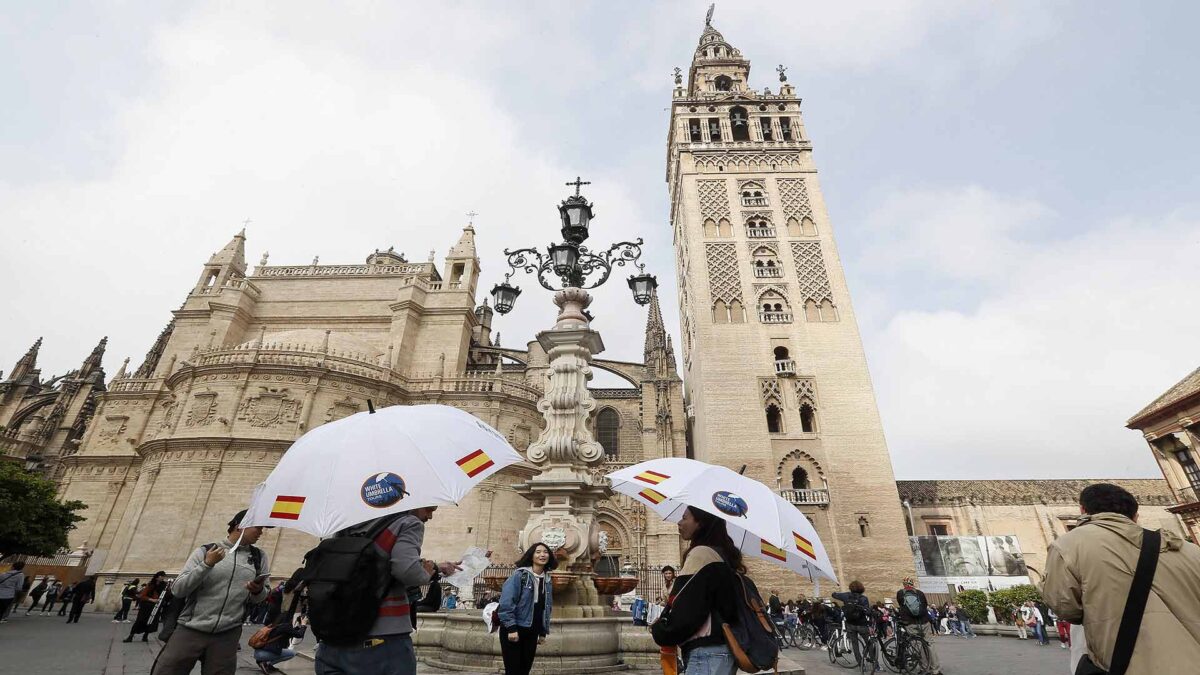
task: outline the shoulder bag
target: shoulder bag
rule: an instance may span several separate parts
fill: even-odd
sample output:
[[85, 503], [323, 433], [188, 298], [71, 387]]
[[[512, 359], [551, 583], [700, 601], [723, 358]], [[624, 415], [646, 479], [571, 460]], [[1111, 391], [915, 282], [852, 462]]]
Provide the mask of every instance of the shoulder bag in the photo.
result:
[[1150, 592], [1158, 560], [1161, 535], [1160, 531], [1144, 529], [1139, 557], [1117, 634], [1109, 670], [1105, 671], [1097, 666], [1087, 653], [1080, 659], [1074, 675], [1125, 675], [1135, 647], [1143, 616]]

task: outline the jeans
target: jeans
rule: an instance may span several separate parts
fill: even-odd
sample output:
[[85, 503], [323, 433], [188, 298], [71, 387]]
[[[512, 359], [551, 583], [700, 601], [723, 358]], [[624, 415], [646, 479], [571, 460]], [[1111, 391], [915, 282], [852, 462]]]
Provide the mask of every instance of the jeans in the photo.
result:
[[271, 666], [293, 658], [296, 654], [295, 650], [284, 648], [280, 652], [276, 652], [262, 649], [254, 649], [254, 658], [257, 663], [264, 663]]
[[685, 670], [683, 675], [734, 675], [737, 669], [737, 665], [727, 645], [709, 645], [692, 648], [685, 656]]
[[[538, 634], [533, 627], [523, 628], [519, 626], [512, 630], [504, 627], [499, 628], [499, 635], [505, 675], [529, 675], [535, 658], [538, 644]], [[509, 636], [515, 631], [518, 637], [518, 642], [510, 641]]]
[[129, 612], [132, 604], [132, 598], [121, 598], [121, 607], [114, 616], [114, 620], [120, 621], [128, 619]]
[[966, 636], [976, 637], [969, 619], [959, 619], [960, 629], [963, 635]]
[[201, 664], [201, 675], [234, 675], [237, 668], [237, 660], [241, 631], [241, 626], [218, 633], [212, 634], [194, 630], [183, 626], [178, 626], [159, 654], [153, 667], [151, 675], [190, 675], [197, 663]]
[[1036, 636], [1040, 644], [1048, 644], [1048, 638], [1046, 634], [1045, 625], [1042, 623], [1036, 623], [1034, 627], [1035, 636]]
[[[315, 662], [315, 675], [416, 675], [416, 657], [410, 634], [400, 634], [383, 636], [365, 641], [361, 644], [345, 646], [335, 646], [322, 643], [318, 645]], [[380, 644], [368, 646], [374, 639], [382, 640]]]

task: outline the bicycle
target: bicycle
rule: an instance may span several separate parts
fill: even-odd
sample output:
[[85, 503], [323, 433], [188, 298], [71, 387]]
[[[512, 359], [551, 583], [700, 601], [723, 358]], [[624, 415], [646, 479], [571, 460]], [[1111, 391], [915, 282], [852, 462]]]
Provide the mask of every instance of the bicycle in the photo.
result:
[[819, 637], [814, 627], [809, 623], [801, 623], [795, 629], [794, 637], [795, 641], [794, 645], [799, 649], [805, 651], [810, 650], [815, 646], [821, 642]]
[[929, 672], [930, 654], [930, 647], [922, 636], [910, 633], [902, 624], [896, 631], [896, 637], [887, 639], [882, 644], [883, 665], [892, 672], [907, 675], [922, 675]]
[[846, 629], [844, 618], [839, 625], [834, 627], [827, 643], [828, 655], [831, 664], [835, 664], [845, 668], [852, 668], [859, 665], [859, 659], [855, 659], [852, 640], [856, 639], [850, 635]]

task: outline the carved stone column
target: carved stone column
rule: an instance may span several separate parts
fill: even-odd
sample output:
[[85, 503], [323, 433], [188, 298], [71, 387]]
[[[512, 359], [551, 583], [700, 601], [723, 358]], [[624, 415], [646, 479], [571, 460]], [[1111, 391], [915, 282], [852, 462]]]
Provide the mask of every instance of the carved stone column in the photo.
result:
[[540, 541], [549, 544], [559, 559], [559, 569], [576, 575], [567, 588], [555, 596], [556, 612], [561, 606], [564, 617], [602, 616], [604, 609], [591, 582], [593, 561], [599, 556], [599, 530], [595, 519], [596, 505], [612, 493], [602, 479], [594, 479], [588, 469], [604, 461], [603, 447], [590, 435], [589, 420], [596, 404], [586, 387], [592, 376], [590, 365], [593, 356], [604, 349], [600, 335], [591, 329], [584, 311], [591, 302], [591, 296], [582, 289], [568, 288], [556, 293], [554, 300], [560, 311], [554, 328], [539, 333], [537, 339], [549, 357], [549, 381], [538, 405], [547, 425], [527, 452], [527, 458], [543, 470], [527, 483], [516, 486], [516, 490], [533, 504], [530, 517], [519, 538], [521, 549]]

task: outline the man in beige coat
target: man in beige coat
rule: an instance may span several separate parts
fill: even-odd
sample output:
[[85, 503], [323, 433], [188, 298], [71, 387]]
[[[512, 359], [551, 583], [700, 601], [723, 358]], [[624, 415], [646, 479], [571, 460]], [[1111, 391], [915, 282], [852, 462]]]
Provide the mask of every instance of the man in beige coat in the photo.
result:
[[[1094, 484], [1084, 489], [1079, 499], [1083, 516], [1074, 530], [1061, 537], [1049, 547], [1043, 591], [1044, 600], [1066, 621], [1084, 625], [1089, 655], [1098, 667], [1108, 669], [1140, 550], [1143, 528], [1137, 525], [1137, 502], [1131, 494], [1114, 484]], [[1156, 571], [1127, 675], [1180, 675], [1196, 673], [1200, 663], [1200, 548], [1164, 529]]]

